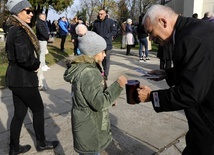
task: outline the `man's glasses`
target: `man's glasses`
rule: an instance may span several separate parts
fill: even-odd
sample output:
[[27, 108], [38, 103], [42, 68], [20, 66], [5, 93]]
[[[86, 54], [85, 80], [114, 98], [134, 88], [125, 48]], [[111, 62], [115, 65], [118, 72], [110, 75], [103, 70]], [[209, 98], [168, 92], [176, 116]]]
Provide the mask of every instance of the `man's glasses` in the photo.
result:
[[29, 15], [31, 12], [33, 15], [33, 10], [27, 9], [23, 9], [26, 13], [27, 14]]

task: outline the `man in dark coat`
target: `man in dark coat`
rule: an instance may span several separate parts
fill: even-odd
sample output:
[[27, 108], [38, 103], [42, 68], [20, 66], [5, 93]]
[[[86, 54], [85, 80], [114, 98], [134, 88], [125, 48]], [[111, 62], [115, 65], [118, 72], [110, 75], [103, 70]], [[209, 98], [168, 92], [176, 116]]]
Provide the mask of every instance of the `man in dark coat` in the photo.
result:
[[188, 121], [189, 129], [186, 135], [186, 147], [181, 155], [214, 155], [214, 25], [207, 21], [184, 17], [180, 16], [170, 8], [160, 5], [153, 5], [147, 12], [143, 20], [146, 32], [149, 34], [149, 39], [163, 46], [173, 42], [174, 47], [173, 54], [173, 68], [165, 71], [163, 70], [154, 70], [149, 72], [160, 76], [160, 79], [151, 79], [159, 81], [157, 80], [165, 79], [170, 87], [169, 89], [152, 91], [148, 86], [142, 86], [138, 91], [139, 97], [142, 102], [152, 101], [153, 108], [158, 112], [184, 110], [186, 116]]
[[116, 34], [117, 33], [117, 29], [115, 24], [113, 20], [109, 18], [109, 15], [107, 15], [106, 11], [102, 9], [99, 11], [98, 18], [95, 22], [94, 20], [93, 29], [93, 31], [104, 38], [107, 44], [107, 48], [105, 49], [106, 55], [102, 63], [104, 70], [104, 75], [106, 79], [107, 80], [109, 72], [110, 66], [110, 55], [112, 47], [112, 42], [113, 38]]

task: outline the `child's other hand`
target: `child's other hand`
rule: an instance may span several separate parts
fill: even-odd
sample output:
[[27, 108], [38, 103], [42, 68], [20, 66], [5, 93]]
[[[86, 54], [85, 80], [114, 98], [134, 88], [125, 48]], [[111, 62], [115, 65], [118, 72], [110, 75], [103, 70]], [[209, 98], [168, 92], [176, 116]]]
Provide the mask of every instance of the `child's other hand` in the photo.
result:
[[127, 83], [127, 78], [125, 76], [121, 75], [117, 80], [118, 84], [119, 82], [120, 87], [124, 88], [126, 83]]

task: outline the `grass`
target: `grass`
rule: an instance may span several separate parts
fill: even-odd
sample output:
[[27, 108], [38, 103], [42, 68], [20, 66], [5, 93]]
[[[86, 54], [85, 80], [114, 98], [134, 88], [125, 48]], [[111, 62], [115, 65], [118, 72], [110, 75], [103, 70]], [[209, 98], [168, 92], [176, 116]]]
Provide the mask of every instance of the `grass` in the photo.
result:
[[[119, 35], [113, 42], [114, 48], [120, 48], [121, 46], [121, 35]], [[152, 47], [152, 51], [157, 51], [158, 49], [158, 45], [153, 43], [152, 41], [151, 47], [152, 45], [151, 49]], [[139, 49], [139, 45], [140, 44], [136, 45], [133, 49], [138, 50]]]
[[[58, 62], [63, 59], [67, 57], [72, 54], [73, 54], [73, 43], [69, 40], [71, 40], [71, 36], [69, 36], [66, 38], [65, 47], [66, 51], [65, 52], [61, 52], [60, 49], [60, 45], [61, 39], [59, 38], [54, 38], [54, 42], [52, 43], [48, 43], [48, 46], [49, 54], [46, 55], [46, 61], [51, 65]], [[0, 52], [0, 88], [5, 88], [5, 78], [6, 70], [8, 65], [6, 57], [6, 52], [5, 54], [4, 49], [5, 44], [4, 42], [0, 42], [0, 50], [3, 50], [3, 52]], [[118, 36], [113, 42], [114, 49], [115, 48], [120, 48], [121, 46], [121, 36]], [[154, 44], [152, 44], [152, 49], [153, 51], [157, 51], [158, 46]], [[139, 47], [139, 45], [137, 45], [133, 48], [137, 50]]]

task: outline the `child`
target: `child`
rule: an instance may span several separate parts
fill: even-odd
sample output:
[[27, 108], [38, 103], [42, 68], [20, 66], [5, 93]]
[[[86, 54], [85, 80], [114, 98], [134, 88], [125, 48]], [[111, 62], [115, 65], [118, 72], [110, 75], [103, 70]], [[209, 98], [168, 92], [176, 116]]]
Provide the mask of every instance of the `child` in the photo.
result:
[[83, 24], [79, 24], [76, 29], [78, 36], [79, 44], [79, 48], [82, 54], [82, 55], [75, 57], [71, 62], [68, 69], [64, 72], [64, 79], [72, 84], [72, 90], [74, 95], [72, 98], [73, 103], [72, 114], [72, 129], [74, 141], [74, 148], [80, 155], [84, 155], [88, 154], [93, 155], [98, 155], [108, 146], [112, 139], [112, 135], [110, 129], [110, 122], [108, 108], [111, 107], [115, 99], [118, 98], [124, 87], [127, 82], [127, 80], [124, 76], [120, 76], [117, 80], [107, 88], [102, 74], [100, 65], [105, 56], [106, 42], [102, 37], [93, 32], [87, 30], [87, 29]]

